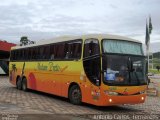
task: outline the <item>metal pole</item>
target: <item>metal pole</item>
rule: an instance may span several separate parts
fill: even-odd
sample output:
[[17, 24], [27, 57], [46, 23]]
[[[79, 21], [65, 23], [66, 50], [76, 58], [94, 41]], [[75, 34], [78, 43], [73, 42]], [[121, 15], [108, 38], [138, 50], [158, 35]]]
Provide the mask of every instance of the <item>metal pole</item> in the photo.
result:
[[153, 68], [153, 52], [152, 54], [152, 70]]
[[147, 49], [148, 55], [148, 71], [149, 69], [149, 51], [150, 41], [148, 41]]

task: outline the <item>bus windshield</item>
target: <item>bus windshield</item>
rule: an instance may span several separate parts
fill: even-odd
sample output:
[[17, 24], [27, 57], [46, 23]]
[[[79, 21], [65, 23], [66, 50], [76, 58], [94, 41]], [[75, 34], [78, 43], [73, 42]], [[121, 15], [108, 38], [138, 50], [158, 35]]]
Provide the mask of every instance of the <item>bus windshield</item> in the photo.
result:
[[103, 52], [106, 53], [113, 53], [128, 54], [139, 55], [143, 55], [142, 47], [141, 43], [137, 43], [123, 40], [103, 40]]
[[104, 40], [103, 43], [103, 63], [104, 79], [104, 83], [108, 84], [109, 85], [142, 85], [146, 84], [146, 67], [145, 58], [143, 55], [141, 44], [132, 42], [125, 41], [109, 40]]

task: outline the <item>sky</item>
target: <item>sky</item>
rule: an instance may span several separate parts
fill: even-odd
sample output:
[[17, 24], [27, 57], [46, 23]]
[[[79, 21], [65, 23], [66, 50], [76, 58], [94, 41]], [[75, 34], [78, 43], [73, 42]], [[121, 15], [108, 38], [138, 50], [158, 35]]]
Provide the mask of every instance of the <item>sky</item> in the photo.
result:
[[145, 40], [146, 21], [150, 15], [151, 16], [153, 28], [151, 36], [151, 42], [160, 42], [160, 0], [4, 0], [0, 0], [0, 39], [3, 40], [14, 43], [19, 43], [21, 36], [27, 36], [31, 40], [35, 41], [48, 39], [59, 36], [68, 35], [77, 35], [98, 33], [107, 34], [112, 34], [125, 36], [142, 41], [144, 44]]

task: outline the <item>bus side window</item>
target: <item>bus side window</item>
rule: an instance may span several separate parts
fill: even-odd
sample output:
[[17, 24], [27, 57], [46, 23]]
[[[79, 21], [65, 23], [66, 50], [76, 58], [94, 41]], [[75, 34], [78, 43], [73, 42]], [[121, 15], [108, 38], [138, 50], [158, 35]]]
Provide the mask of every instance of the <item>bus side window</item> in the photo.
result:
[[68, 42], [67, 44], [66, 42], [65, 51], [65, 59], [69, 59], [72, 58], [72, 52], [73, 46], [73, 42]]
[[21, 60], [21, 51], [19, 50], [17, 51], [18, 53], [17, 59], [20, 60]]
[[55, 59], [58, 59], [63, 60], [65, 57], [65, 43], [59, 43], [55, 45], [57, 48], [56, 52]]
[[45, 50], [44, 46], [40, 46], [39, 59], [41, 60], [45, 59], [44, 48]]
[[24, 50], [25, 49], [21, 50], [21, 60], [24, 60], [25, 55], [24, 54]]
[[71, 41], [66, 43], [65, 48], [65, 59], [80, 59], [81, 55], [82, 48], [81, 50], [82, 46], [82, 40], [73, 40]]
[[82, 41], [80, 40], [73, 43], [73, 49], [72, 54], [73, 52], [73, 58], [78, 59], [80, 59], [81, 55], [82, 47]]
[[29, 48], [28, 51], [29, 51], [28, 54], [28, 60], [31, 61], [32, 59], [32, 48]]
[[11, 51], [10, 55], [10, 59], [11, 61], [14, 60], [14, 51]]
[[17, 58], [16, 54], [16, 50], [14, 50], [14, 53], [13, 60], [16, 60], [16, 56]]
[[48, 60], [50, 57], [50, 47], [51, 46], [48, 45], [44, 46], [44, 52], [43, 50], [44, 54], [43, 52], [44, 56], [44, 59]]
[[28, 49], [26, 49], [28, 48], [24, 49], [24, 60], [27, 60], [28, 62]]
[[54, 55], [54, 59], [58, 59], [58, 46], [59, 48], [58, 44], [54, 44], [54, 47], [52, 53]]
[[84, 57], [88, 57], [94, 55], [99, 54], [100, 50], [99, 52], [99, 45], [98, 40], [93, 39], [89, 39], [85, 41], [85, 48]]
[[16, 50], [16, 58], [14, 59], [18, 60], [19, 56], [18, 57], [18, 53], [19, 55], [18, 50]]
[[17, 60], [18, 60], [18, 50], [15, 50], [15, 55], [14, 59]]
[[35, 60], [39, 59], [39, 47], [35, 47], [34, 52], [35, 50], [35, 54], [34, 57], [35, 55]]
[[36, 56], [35, 49], [36, 48], [32, 48], [32, 55], [31, 59], [34, 60], [35, 60], [35, 54]]
[[55, 58], [56, 51], [56, 47], [53, 43], [51, 46], [50, 44], [50, 53], [49, 57], [50, 55], [50, 60], [54, 60]]

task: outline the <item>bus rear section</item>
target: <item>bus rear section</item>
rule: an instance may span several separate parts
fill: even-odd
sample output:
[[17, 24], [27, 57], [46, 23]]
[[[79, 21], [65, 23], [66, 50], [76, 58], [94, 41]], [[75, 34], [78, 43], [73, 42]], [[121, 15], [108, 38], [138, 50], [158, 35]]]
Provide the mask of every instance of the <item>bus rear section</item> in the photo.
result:
[[18, 88], [16, 89], [27, 91], [25, 90], [30, 89], [40, 91], [47, 93], [65, 97], [69, 97], [69, 95], [72, 100], [70, 93], [71, 94], [76, 91], [77, 87], [80, 88], [81, 77], [80, 79], [80, 77], [83, 70], [82, 59], [81, 61], [82, 45], [82, 40], [80, 39], [75, 39], [71, 40], [59, 40], [59, 42], [56, 42], [48, 41], [52, 43], [47, 43], [39, 45], [40, 44], [30, 46], [26, 46], [16, 47], [12, 49], [11, 54], [10, 71], [10, 82]]

